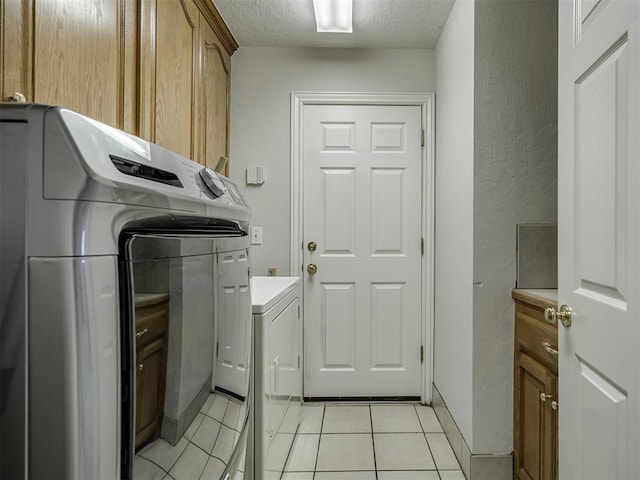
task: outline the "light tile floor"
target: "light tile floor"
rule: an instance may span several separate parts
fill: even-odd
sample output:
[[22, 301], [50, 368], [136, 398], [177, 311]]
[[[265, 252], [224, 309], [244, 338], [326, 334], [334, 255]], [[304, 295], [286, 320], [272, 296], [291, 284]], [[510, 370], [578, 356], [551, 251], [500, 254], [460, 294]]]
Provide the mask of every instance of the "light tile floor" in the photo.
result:
[[161, 438], [141, 449], [134, 458], [133, 475], [134, 480], [219, 480], [232, 453], [233, 445], [240, 433], [242, 424], [246, 416], [245, 405], [239, 405], [235, 399], [219, 393], [212, 393], [205, 402], [197, 416], [178, 443], [173, 446]]
[[308, 403], [303, 406], [301, 422], [289, 455], [281, 480], [464, 480], [464, 476], [432, 408], [413, 403], [395, 404], [378, 404]]

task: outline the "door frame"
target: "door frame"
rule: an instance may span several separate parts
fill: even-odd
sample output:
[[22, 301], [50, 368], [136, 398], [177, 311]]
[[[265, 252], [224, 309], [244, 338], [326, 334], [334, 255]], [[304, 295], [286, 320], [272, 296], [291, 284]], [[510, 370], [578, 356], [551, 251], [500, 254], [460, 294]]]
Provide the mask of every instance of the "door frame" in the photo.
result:
[[434, 276], [435, 164], [434, 105], [435, 93], [382, 93], [340, 92], [293, 92], [291, 94], [291, 157], [290, 264], [290, 275], [301, 276], [303, 265], [303, 248], [297, 246], [302, 245], [303, 231], [303, 212], [304, 188], [302, 162], [303, 154], [303, 145], [304, 105], [355, 105], [414, 106], [421, 107], [422, 128], [424, 132], [424, 146], [422, 150], [422, 171], [421, 230], [424, 241], [424, 254], [422, 258], [422, 286], [421, 290], [422, 308], [421, 328], [425, 362], [421, 364], [421, 403], [432, 404], [433, 358]]

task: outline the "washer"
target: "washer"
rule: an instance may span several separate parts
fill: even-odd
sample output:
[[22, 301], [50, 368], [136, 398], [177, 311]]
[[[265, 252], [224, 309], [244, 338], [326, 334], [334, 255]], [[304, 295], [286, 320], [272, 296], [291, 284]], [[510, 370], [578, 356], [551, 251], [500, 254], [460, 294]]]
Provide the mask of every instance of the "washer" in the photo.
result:
[[[248, 223], [251, 213], [237, 187], [224, 176], [153, 144], [63, 108], [33, 104], [1, 104], [0, 109], [0, 389], [0, 478], [128, 479], [143, 466], [157, 442], [196, 445], [188, 429], [211, 413], [213, 402], [224, 403], [233, 414], [220, 419], [227, 443], [218, 445], [216, 468], [220, 478], [233, 477], [241, 470], [250, 413], [250, 370], [251, 330]], [[149, 462], [169, 472], [175, 465]]]

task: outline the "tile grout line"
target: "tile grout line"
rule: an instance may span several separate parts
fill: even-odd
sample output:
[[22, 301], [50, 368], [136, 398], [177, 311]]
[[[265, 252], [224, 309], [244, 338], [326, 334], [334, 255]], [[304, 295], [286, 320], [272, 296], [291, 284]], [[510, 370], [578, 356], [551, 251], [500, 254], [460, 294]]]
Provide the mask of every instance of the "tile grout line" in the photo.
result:
[[425, 430], [424, 426], [423, 426], [417, 411], [417, 409], [414, 405], [414, 409], [417, 416], [426, 443], [430, 454], [436, 471], [439, 478], [441, 478], [440, 471], [437, 464], [436, 465], [436, 460], [428, 440], [426, 431]]
[[373, 427], [372, 412], [371, 404], [368, 404], [368, 407], [370, 415], [371, 432], [372, 444], [373, 453], [374, 465], [374, 472], [376, 480], [378, 480], [378, 473], [376, 456], [375, 447], [375, 443], [374, 432]]
[[[438, 478], [442, 479], [442, 475], [440, 475], [440, 470], [444, 470], [455, 471], [459, 470], [462, 471], [462, 465], [458, 462], [458, 467], [461, 467], [456, 469], [446, 468], [440, 469], [436, 462], [436, 458], [431, 448], [431, 444], [429, 442], [429, 438], [427, 437], [427, 433], [438, 434], [442, 432], [427, 432], [421, 422], [420, 423], [420, 428], [422, 428], [422, 433], [427, 444], [427, 448], [429, 449], [429, 453], [431, 454], [431, 458], [436, 468], [436, 472], [438, 472]], [[416, 407], [416, 416], [417, 414], [420, 421], [420, 415], [418, 416], [418, 411]], [[456, 457], [456, 462], [458, 460]], [[440, 420], [437, 421], [440, 423]], [[446, 440], [446, 435], [445, 438]], [[455, 457], [455, 452], [454, 455]]]
[[324, 425], [324, 421], [326, 413], [326, 403], [324, 403], [322, 409], [323, 407], [322, 417], [319, 436], [317, 449], [316, 453], [316, 457], [314, 465], [313, 474], [312, 478], [315, 479], [317, 468], [319, 455], [320, 445], [322, 438], [322, 433]]
[[283, 479], [286, 472], [286, 467], [287, 465], [293, 449], [293, 446], [295, 442], [299, 435], [298, 431], [299, 433], [300, 424], [297, 425], [296, 431], [293, 438], [292, 443], [287, 454], [287, 456], [285, 460], [283, 470], [278, 478], [279, 480]]
[[136, 454], [134, 457], [134, 463], [135, 461], [135, 457], [139, 457], [140, 458], [148, 461], [159, 468], [163, 472], [165, 473], [165, 476], [170, 474], [163, 468], [163, 467], [157, 464], [157, 463], [150, 459], [141, 455]]

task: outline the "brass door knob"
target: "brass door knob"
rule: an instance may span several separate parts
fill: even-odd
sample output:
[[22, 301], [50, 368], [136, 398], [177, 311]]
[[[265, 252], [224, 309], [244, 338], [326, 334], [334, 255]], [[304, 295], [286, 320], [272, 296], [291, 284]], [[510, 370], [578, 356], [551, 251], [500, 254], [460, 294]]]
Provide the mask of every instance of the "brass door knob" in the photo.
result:
[[314, 264], [312, 263], [307, 266], [307, 271], [308, 273], [313, 275], [314, 274], [317, 272], [317, 266]]
[[317, 249], [317, 245], [316, 242], [312, 241], [308, 243], [308, 247], [309, 251], [313, 252], [314, 251]]
[[547, 323], [552, 324], [556, 324], [557, 320], [556, 314], [557, 314], [555, 308], [551, 307], [547, 307], [544, 311], [544, 318]]
[[552, 324], [556, 324], [559, 319], [564, 327], [570, 327], [571, 325], [573, 313], [572, 309], [566, 304], [560, 307], [557, 312], [553, 307], [547, 307], [544, 312], [544, 317], [546, 322]]

